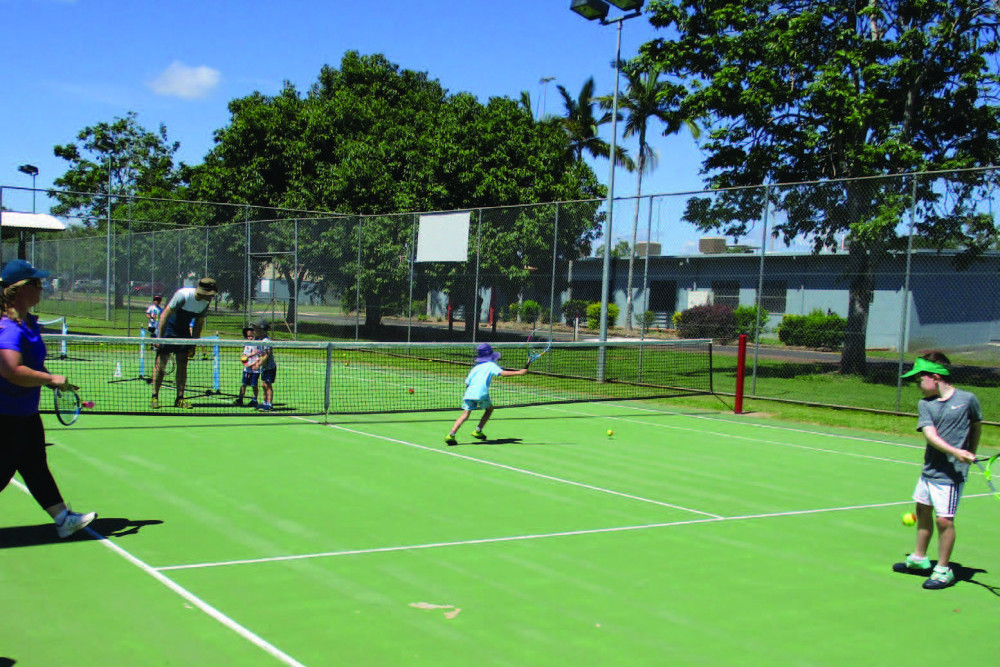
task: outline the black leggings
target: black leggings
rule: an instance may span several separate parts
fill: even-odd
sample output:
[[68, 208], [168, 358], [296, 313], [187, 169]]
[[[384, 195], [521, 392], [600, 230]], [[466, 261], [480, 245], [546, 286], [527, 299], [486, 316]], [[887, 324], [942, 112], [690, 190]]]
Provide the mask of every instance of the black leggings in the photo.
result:
[[56, 483], [48, 467], [45, 443], [45, 435], [41, 417], [37, 414], [27, 416], [16, 416], [0, 415], [0, 432], [4, 441], [0, 445], [0, 492], [4, 489], [13, 477], [15, 472], [19, 472], [34, 499], [44, 509], [60, 504], [63, 500]]

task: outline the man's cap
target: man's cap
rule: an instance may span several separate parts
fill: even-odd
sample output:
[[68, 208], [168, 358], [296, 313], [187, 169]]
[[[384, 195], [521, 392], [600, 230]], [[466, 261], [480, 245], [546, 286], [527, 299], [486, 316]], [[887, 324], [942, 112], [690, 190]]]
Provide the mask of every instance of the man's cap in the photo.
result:
[[161, 297], [163, 296], [158, 294], [153, 296], [153, 301], [158, 301], [156, 300], [162, 301], [163, 297]]
[[49, 276], [50, 272], [34, 268], [28, 261], [21, 259], [15, 259], [8, 262], [3, 268], [0, 274], [0, 278], [5, 284], [10, 285], [18, 282], [35, 278], [41, 279]]
[[501, 357], [501, 353], [493, 350], [490, 344], [487, 343], [483, 343], [477, 346], [477, 354], [475, 362], [477, 364], [491, 361], [495, 362]]
[[197, 294], [205, 296], [215, 296], [218, 292], [216, 281], [213, 278], [205, 277], [200, 279], [196, 289]]
[[917, 358], [914, 362], [913, 368], [908, 372], [901, 375], [905, 378], [924, 373], [932, 373], [945, 376], [950, 375], [950, 370], [944, 365], [921, 358]]

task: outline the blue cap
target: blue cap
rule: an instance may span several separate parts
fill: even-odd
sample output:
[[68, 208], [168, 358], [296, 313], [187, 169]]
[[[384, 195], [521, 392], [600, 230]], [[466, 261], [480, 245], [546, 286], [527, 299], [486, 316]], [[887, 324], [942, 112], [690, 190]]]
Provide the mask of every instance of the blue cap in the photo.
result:
[[36, 278], [41, 279], [49, 276], [51, 272], [37, 269], [24, 259], [16, 259], [10, 261], [4, 266], [0, 275], [0, 280], [9, 285], [25, 280]]

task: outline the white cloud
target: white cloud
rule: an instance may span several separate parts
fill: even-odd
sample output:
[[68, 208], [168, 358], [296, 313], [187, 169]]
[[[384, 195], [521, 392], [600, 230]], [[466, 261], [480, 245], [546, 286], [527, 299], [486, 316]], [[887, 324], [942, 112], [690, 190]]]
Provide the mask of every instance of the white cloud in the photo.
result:
[[147, 84], [154, 92], [160, 95], [190, 99], [203, 98], [210, 94], [218, 85], [221, 80], [221, 75], [219, 71], [206, 66], [190, 67], [178, 61], [174, 61], [157, 77]]

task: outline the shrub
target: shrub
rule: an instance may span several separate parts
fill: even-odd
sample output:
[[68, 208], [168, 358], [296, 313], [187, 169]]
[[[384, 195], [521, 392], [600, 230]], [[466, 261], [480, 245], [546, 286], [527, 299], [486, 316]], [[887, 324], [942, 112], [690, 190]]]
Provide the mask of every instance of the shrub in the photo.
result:
[[507, 322], [518, 320], [519, 304], [514, 301], [501, 310], [501, 320]]
[[651, 311], [648, 310], [641, 313], [633, 313], [634, 324], [639, 327], [644, 331], [652, 327], [655, 320], [655, 314]]
[[[736, 335], [745, 334], [751, 340], [755, 339], [757, 334], [757, 309], [754, 304], [753, 306], [739, 306], [733, 312], [736, 323]], [[769, 320], [769, 313], [762, 309], [760, 316], [760, 332], [764, 330]]]
[[[591, 303], [586, 310], [587, 326], [591, 329], [600, 329], [600, 319], [601, 303]], [[615, 325], [620, 310], [616, 304], [608, 303], [607, 324], [609, 328]]]
[[566, 323], [572, 325], [577, 318], [584, 320], [587, 316], [588, 303], [580, 299], [572, 299], [565, 302], [562, 306], [562, 312]]
[[840, 348], [843, 344], [847, 320], [835, 314], [828, 315], [817, 309], [805, 316], [799, 315], [785, 315], [778, 329], [779, 339], [784, 345], [834, 349]]
[[541, 308], [540, 304], [532, 300], [526, 300], [521, 303], [520, 309], [519, 309], [522, 321], [528, 323], [535, 323], [538, 319], [540, 314]]
[[736, 337], [736, 320], [732, 309], [727, 306], [719, 305], [705, 305], [690, 308], [682, 312], [677, 322], [678, 336], [682, 338], [711, 338], [726, 341]]
[[419, 317], [422, 316], [426, 317], [427, 311], [427, 300], [413, 300], [411, 308], [411, 315]]
[[541, 309], [539, 318], [541, 323], [545, 324], [549, 324], [551, 321], [551, 309], [546, 307], [542, 307]]
[[671, 318], [672, 326], [674, 329], [678, 329], [680, 320], [682, 316], [682, 311], [675, 311]]

